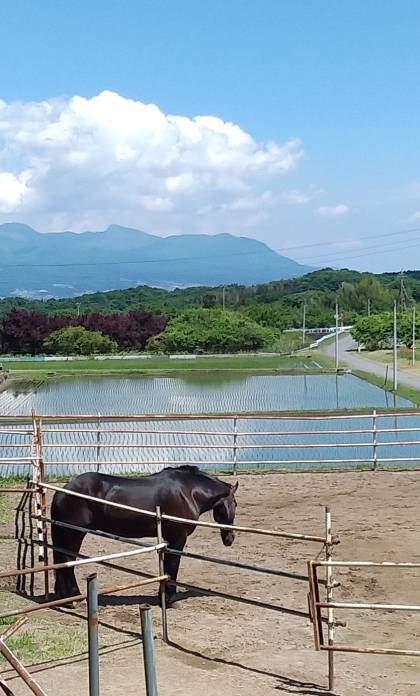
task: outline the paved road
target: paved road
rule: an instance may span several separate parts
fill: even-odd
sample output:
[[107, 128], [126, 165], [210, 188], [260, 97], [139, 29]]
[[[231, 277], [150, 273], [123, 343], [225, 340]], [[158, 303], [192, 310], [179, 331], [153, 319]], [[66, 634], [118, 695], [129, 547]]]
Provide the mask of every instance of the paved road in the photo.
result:
[[[364, 357], [362, 353], [357, 353], [357, 344], [349, 334], [343, 334], [339, 339], [339, 359], [340, 365], [345, 365], [352, 369], [367, 372], [385, 380], [386, 370], [386, 364]], [[398, 370], [398, 383], [405, 386], [420, 390], [420, 375], [416, 375], [402, 370]], [[335, 353], [335, 345], [333, 343], [328, 345], [321, 344], [319, 348], [321, 352], [334, 359]], [[388, 381], [392, 383], [393, 375], [393, 367], [389, 364], [388, 373]]]

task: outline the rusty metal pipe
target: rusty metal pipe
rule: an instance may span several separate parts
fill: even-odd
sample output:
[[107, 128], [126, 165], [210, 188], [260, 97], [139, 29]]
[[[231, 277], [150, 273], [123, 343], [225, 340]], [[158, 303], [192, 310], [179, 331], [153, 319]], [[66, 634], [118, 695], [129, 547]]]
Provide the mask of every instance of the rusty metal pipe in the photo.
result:
[[99, 681], [99, 652], [98, 629], [98, 604], [97, 575], [92, 573], [87, 579], [87, 597], [88, 619], [88, 643], [89, 677], [89, 696], [99, 696], [100, 692]]
[[334, 644], [334, 646], [322, 645], [321, 650], [356, 653], [367, 654], [390, 655], [403, 655], [407, 656], [420, 657], [420, 650], [389, 649], [383, 648], [366, 648], [346, 645]]
[[[166, 543], [156, 545], [130, 551], [120, 552], [93, 557], [85, 558], [73, 561], [69, 561], [57, 564], [53, 564], [38, 566], [21, 570], [7, 571], [0, 573], [0, 578], [5, 578], [48, 571], [85, 565], [92, 563], [99, 563], [103, 561], [132, 556], [137, 555], [151, 551], [158, 551], [166, 546]], [[38, 544], [43, 544], [42, 539]]]
[[[201, 527], [232, 531], [253, 533], [256, 534], [305, 541], [312, 541], [321, 543], [325, 543], [325, 537], [287, 532], [234, 525], [220, 524], [213, 522], [208, 522], [179, 517], [166, 514], [162, 514], [162, 520], [169, 521], [185, 525], [186, 524], [196, 527]], [[126, 505], [73, 491], [49, 484], [43, 483], [39, 483], [40, 487], [93, 502], [103, 505], [144, 515], [145, 516], [156, 518], [156, 513], [149, 510], [145, 510], [131, 506]]]
[[[58, 607], [75, 602], [81, 601], [86, 599], [86, 593], [81, 593], [81, 594], [61, 599], [43, 603], [39, 605], [34, 606], [17, 610], [12, 610], [0, 613], [0, 618], [11, 616], [23, 615], [45, 609]], [[169, 578], [165, 575], [146, 579], [141, 581], [124, 585], [113, 586], [99, 591], [99, 595], [105, 595], [154, 583], [158, 583]]]
[[140, 614], [142, 638], [146, 692], [147, 696], [158, 696], [155, 655], [154, 647], [153, 632], [152, 615], [150, 606], [146, 605], [140, 605]]
[[[181, 551], [167, 547], [164, 553], [208, 562], [252, 571], [282, 577], [308, 582], [308, 576], [290, 571], [285, 571], [252, 564], [248, 564], [210, 556], [185, 551]], [[68, 528], [119, 541], [141, 547], [149, 546], [149, 545], [136, 539], [123, 537], [106, 532], [97, 530], [93, 530], [68, 523], [56, 521], [49, 518], [42, 518], [48, 523], [63, 527]], [[327, 583], [324, 579], [318, 579], [319, 584], [324, 585]]]
[[2, 639], [0, 639], [0, 652], [18, 674], [23, 680], [31, 691], [37, 696], [47, 696], [46, 693], [34, 679], [22, 664], [6, 645]]
[[24, 616], [14, 624], [13, 624], [7, 628], [5, 632], [0, 636], [1, 640], [5, 641], [7, 640], [24, 625], [27, 621], [27, 617], [25, 616]]

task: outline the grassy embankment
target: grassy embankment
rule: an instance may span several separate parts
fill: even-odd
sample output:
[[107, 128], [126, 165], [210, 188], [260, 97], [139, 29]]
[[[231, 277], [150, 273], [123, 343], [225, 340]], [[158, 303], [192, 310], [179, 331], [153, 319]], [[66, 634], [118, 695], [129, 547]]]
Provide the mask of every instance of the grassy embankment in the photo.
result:
[[[402, 347], [398, 351], [398, 365], [399, 369], [416, 374], [420, 374], [420, 364], [419, 360], [416, 360], [415, 365], [412, 364], [412, 352], [410, 348]], [[368, 351], [363, 351], [364, 356], [373, 360], [387, 364], [392, 365], [393, 359], [393, 352], [391, 348], [386, 350]], [[420, 346], [416, 345], [416, 352], [417, 358], [420, 358]]]
[[[368, 372], [353, 369], [352, 374], [368, 382], [373, 385], [387, 390], [392, 393], [392, 383], [391, 378], [385, 386], [384, 379]], [[416, 406], [420, 406], [420, 391], [410, 387], [400, 384], [397, 389], [396, 395], [407, 399], [413, 402]], [[392, 363], [392, 351], [378, 351], [374, 352], [364, 352], [363, 355], [374, 360], [384, 362], [391, 362]], [[317, 351], [313, 351], [313, 359], [326, 369], [334, 369], [334, 360], [331, 358]], [[402, 359], [399, 363], [399, 368], [407, 371]], [[406, 361], [407, 349], [401, 352], [405, 354]], [[416, 370], [420, 375], [420, 366]], [[391, 357], [388, 361], [388, 353]], [[340, 366], [343, 366], [341, 362]]]
[[319, 372], [323, 363], [317, 359], [315, 363], [309, 352], [303, 355], [285, 356], [270, 356], [264, 357], [240, 355], [233, 357], [215, 357], [192, 359], [149, 358], [126, 360], [122, 359], [59, 361], [37, 362], [15, 362], [7, 363], [11, 379], [43, 381], [52, 378], [78, 376], [105, 376], [132, 375], [204, 372], [224, 372], [237, 371], [258, 374], [282, 372], [308, 371]]

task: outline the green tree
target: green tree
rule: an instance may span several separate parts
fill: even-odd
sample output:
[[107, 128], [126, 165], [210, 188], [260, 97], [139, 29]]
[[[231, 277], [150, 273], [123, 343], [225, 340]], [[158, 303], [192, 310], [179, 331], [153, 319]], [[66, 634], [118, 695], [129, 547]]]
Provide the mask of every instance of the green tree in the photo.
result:
[[279, 333], [263, 327], [238, 313], [213, 309], [190, 309], [170, 321], [165, 330], [160, 334], [150, 339], [147, 346], [149, 350], [170, 353], [176, 352], [185, 353], [193, 352], [198, 353], [251, 351], [260, 349], [273, 343]]
[[[391, 347], [393, 339], [393, 317], [392, 313], [383, 312], [385, 313], [362, 317], [354, 324], [351, 330], [351, 334], [355, 340], [362, 344], [368, 350], [377, 350]], [[405, 312], [399, 313], [397, 319], [397, 332], [398, 344], [411, 347], [412, 343], [412, 312], [408, 310]], [[416, 335], [420, 337], [420, 318], [417, 314], [416, 323]]]
[[391, 343], [393, 331], [393, 321], [391, 313], [384, 313], [375, 315], [367, 316], [360, 318], [353, 326], [351, 330], [351, 335], [356, 341], [364, 346], [367, 350], [371, 351], [389, 347]]
[[43, 348], [46, 353], [60, 355], [81, 355], [104, 354], [112, 353], [118, 350], [118, 344], [108, 336], [98, 331], [91, 331], [79, 326], [65, 328], [55, 331], [48, 336], [43, 343]]

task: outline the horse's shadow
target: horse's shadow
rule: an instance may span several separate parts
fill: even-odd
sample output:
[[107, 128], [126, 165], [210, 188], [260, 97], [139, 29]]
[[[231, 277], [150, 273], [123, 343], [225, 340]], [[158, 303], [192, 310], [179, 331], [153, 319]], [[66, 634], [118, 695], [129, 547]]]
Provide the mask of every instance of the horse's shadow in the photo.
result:
[[[152, 606], [159, 606], [160, 602], [158, 595], [154, 594], [155, 595], [135, 595], [131, 596], [123, 595], [103, 595], [98, 598], [98, 602], [100, 606], [128, 606], [144, 604]], [[172, 604], [168, 607], [169, 611], [176, 607], [176, 605], [184, 601], [193, 597], [200, 597], [211, 596], [211, 593], [204, 590], [188, 590], [183, 592], [177, 592]]]
[[[188, 648], [170, 639], [168, 645], [172, 648], [183, 653], [212, 663], [235, 668], [258, 675], [275, 679], [277, 683], [273, 689], [283, 692], [303, 696], [337, 696], [336, 692], [332, 692], [321, 685], [311, 682], [306, 682], [245, 664], [232, 660], [209, 656], [205, 654]], [[144, 603], [153, 606], [159, 606], [159, 597], [155, 594], [146, 595], [103, 595], [98, 597], [98, 604], [103, 607], [138, 606]], [[194, 597], [212, 596], [213, 592], [204, 589], [190, 589], [177, 593], [175, 597], [175, 604], [170, 607], [169, 612], [179, 603]], [[56, 611], [77, 615], [80, 618], [87, 620], [87, 612], [78, 613], [77, 608], [82, 609], [87, 604], [85, 600], [76, 605], [76, 611], [65, 607], [55, 607]], [[108, 624], [104, 619], [100, 619], [100, 624], [126, 636], [138, 637], [138, 632], [124, 628], [118, 628], [112, 624]], [[30, 598], [42, 606], [45, 600], [44, 596], [36, 596]]]
[[321, 685], [311, 682], [306, 682], [258, 668], [254, 667], [232, 660], [214, 657], [210, 657], [203, 653], [188, 648], [174, 641], [169, 640], [169, 645], [173, 648], [185, 654], [213, 663], [236, 668], [259, 675], [276, 679], [278, 683], [274, 688], [290, 694], [299, 694], [307, 696], [339, 696], [331, 691]]

